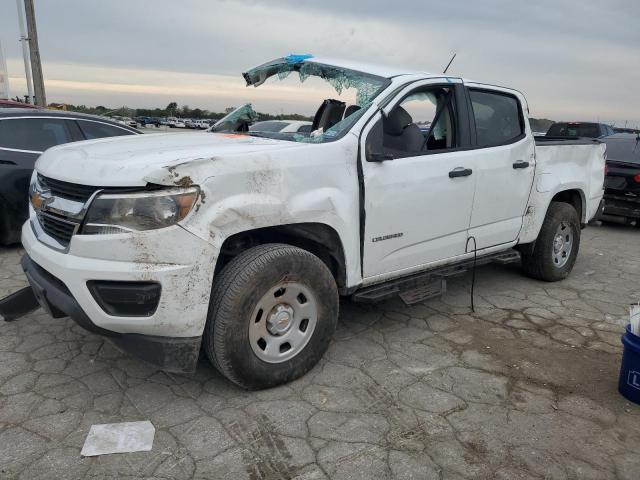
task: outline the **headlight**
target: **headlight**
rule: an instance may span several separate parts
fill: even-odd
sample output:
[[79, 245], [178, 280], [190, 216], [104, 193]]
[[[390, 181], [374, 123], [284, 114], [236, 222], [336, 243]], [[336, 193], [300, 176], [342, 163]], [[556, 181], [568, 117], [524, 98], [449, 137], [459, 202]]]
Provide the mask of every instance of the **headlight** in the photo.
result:
[[94, 200], [88, 210], [81, 234], [104, 234], [151, 230], [167, 227], [175, 224], [185, 218], [192, 209], [196, 201], [199, 191], [197, 187], [170, 189], [156, 191], [124, 194], [100, 194]]

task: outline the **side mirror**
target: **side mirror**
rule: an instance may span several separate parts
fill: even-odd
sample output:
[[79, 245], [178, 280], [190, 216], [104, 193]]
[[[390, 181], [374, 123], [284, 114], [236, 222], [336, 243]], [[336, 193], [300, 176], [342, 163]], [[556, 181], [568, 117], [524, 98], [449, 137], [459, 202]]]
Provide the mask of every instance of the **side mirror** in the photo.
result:
[[365, 157], [367, 162], [382, 162], [395, 159], [395, 157], [391, 154], [385, 151], [383, 144], [383, 124], [385, 117], [383, 113], [380, 118], [375, 123], [372, 128], [368, 133], [365, 145]]

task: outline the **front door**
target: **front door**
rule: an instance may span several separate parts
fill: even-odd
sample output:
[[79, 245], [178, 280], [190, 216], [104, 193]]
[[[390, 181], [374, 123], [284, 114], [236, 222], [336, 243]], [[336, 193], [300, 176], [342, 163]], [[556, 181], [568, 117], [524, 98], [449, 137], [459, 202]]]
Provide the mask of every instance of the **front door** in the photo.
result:
[[475, 177], [472, 166], [473, 156], [471, 152], [461, 148], [466, 142], [464, 123], [466, 119], [456, 106], [460, 103], [461, 82], [449, 78], [444, 84], [440, 81], [426, 81], [403, 90], [392, 103], [385, 107], [385, 114], [371, 121], [362, 138], [365, 218], [363, 271], [365, 279], [374, 280], [394, 274], [409, 273], [427, 265], [465, 254], [468, 230], [474, 197]]

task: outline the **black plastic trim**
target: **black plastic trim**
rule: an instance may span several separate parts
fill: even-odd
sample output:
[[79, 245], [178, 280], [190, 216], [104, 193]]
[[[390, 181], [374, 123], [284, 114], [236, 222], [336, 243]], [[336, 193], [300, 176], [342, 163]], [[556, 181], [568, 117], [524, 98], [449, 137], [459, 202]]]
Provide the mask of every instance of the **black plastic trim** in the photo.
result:
[[[156, 282], [106, 281], [102, 280], [89, 280], [87, 284], [88, 289], [96, 302], [104, 312], [111, 316], [130, 317], [148, 317], [153, 315], [156, 311], [159, 304], [161, 293], [161, 285]], [[129, 294], [136, 293], [150, 298], [140, 298], [145, 302], [146, 308], [140, 308], [127, 311], [126, 309], [127, 305], [122, 302], [115, 303], [104, 297], [111, 292], [125, 292]]]

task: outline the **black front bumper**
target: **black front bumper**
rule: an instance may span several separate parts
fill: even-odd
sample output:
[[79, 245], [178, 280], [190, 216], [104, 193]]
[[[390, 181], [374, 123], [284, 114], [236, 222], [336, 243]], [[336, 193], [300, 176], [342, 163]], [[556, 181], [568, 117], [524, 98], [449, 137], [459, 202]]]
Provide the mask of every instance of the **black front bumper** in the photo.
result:
[[65, 284], [34, 262], [26, 253], [21, 260], [22, 267], [35, 296], [42, 308], [56, 318], [68, 316], [86, 330], [107, 337], [117, 346], [126, 352], [147, 362], [165, 371], [181, 373], [193, 372], [196, 366], [200, 349], [201, 337], [168, 337], [116, 332], [102, 328], [94, 324], [73, 296]]

